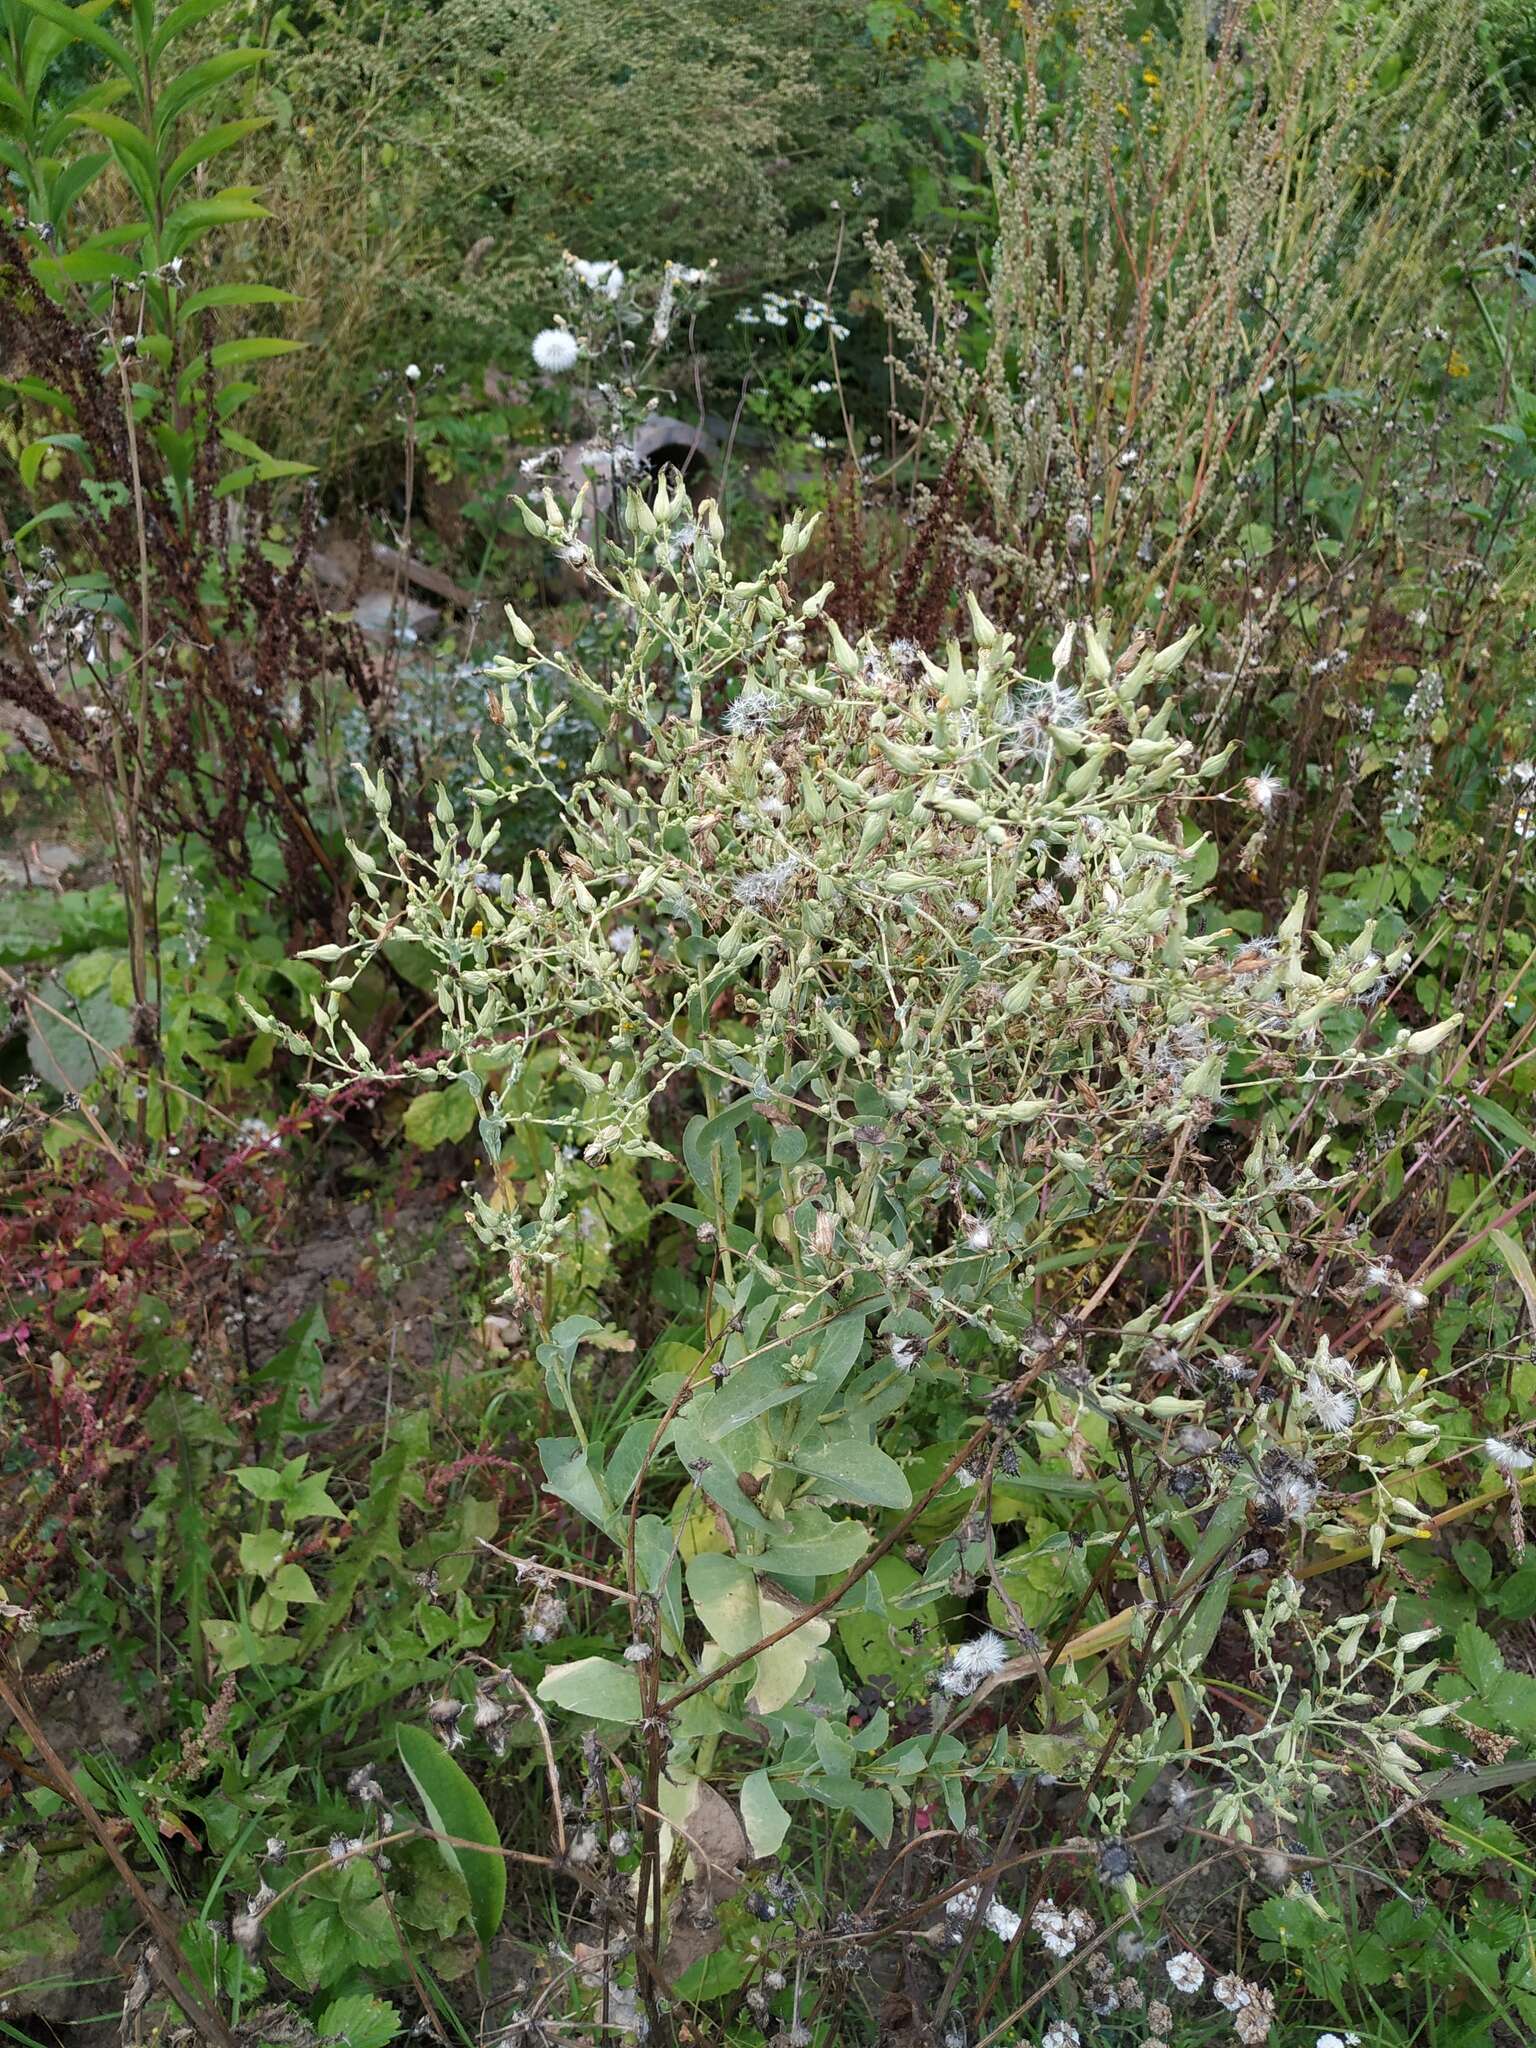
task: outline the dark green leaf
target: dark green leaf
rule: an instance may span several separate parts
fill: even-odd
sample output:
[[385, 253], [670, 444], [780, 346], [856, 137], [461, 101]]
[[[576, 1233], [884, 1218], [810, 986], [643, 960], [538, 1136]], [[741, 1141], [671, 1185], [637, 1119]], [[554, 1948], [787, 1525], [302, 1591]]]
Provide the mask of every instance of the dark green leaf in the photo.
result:
[[433, 1735], [411, 1723], [397, 1729], [397, 1748], [426, 1810], [431, 1825], [437, 1833], [476, 1847], [461, 1847], [447, 1840], [437, 1843], [445, 1861], [462, 1877], [470, 1898], [472, 1922], [483, 1949], [488, 1952], [502, 1918], [506, 1896], [506, 1868], [496, 1827], [479, 1791]]

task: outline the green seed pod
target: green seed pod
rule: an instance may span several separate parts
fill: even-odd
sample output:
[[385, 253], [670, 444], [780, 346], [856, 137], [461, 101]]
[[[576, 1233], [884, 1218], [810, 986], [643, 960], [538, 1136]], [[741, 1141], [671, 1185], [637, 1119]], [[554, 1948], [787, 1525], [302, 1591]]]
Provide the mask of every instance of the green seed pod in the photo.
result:
[[1062, 786], [1064, 794], [1070, 799], [1077, 799], [1087, 795], [1097, 787], [1109, 748], [1098, 744], [1084, 761], [1065, 778]]
[[856, 864], [872, 854], [885, 836], [889, 821], [882, 813], [871, 813], [865, 820], [859, 843], [854, 858]]
[[862, 1049], [856, 1036], [828, 1013], [823, 1010], [822, 1021], [834, 1046], [847, 1057], [856, 1058], [860, 1056]]
[[1089, 621], [1084, 624], [1085, 666], [1087, 674], [1092, 681], [1102, 684], [1110, 680], [1111, 668], [1108, 656], [1100, 640], [1094, 623]]
[[1011, 984], [1001, 1004], [1002, 1015], [1012, 1018], [1023, 1014], [1029, 1006], [1040, 978], [1041, 970], [1037, 967], [1024, 974]]
[[966, 599], [975, 639], [979, 647], [989, 649], [995, 646], [999, 636], [997, 630], [984, 615], [972, 591], [967, 588]]
[[841, 631], [835, 619], [828, 617], [825, 622], [831, 646], [834, 664], [841, 672], [850, 678], [856, 677], [860, 672], [860, 663], [856, 653]]
[[547, 537], [548, 529], [546, 523], [525, 500], [514, 496], [513, 502], [530, 536], [535, 538], [542, 539]]
[[964, 824], [978, 827], [989, 821], [989, 814], [982, 805], [971, 799], [950, 795], [935, 794], [928, 799], [934, 807]]
[[875, 745], [884, 757], [903, 774], [912, 775], [924, 773], [929, 759], [933, 757], [934, 749], [920, 750], [889, 740], [882, 734], [876, 734]]
[[658, 530], [657, 519], [639, 491], [631, 490], [626, 494], [625, 509], [625, 522], [631, 532], [646, 538], [654, 536]]
[[1170, 675], [1179, 667], [1189, 649], [1203, 630], [1197, 623], [1176, 641], [1153, 656], [1152, 663], [1153, 673], [1161, 679]]

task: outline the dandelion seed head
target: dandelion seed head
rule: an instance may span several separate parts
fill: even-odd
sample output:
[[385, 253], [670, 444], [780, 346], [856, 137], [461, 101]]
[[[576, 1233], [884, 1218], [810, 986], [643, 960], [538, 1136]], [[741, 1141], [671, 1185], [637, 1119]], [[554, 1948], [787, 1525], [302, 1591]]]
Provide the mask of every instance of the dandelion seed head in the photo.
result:
[[782, 698], [758, 685], [748, 685], [728, 707], [722, 722], [725, 732], [737, 737], [755, 737], [772, 731], [783, 714], [784, 708]]
[[574, 336], [565, 328], [545, 328], [536, 335], [531, 345], [531, 356], [537, 368], [550, 376], [567, 374], [575, 365], [580, 355], [579, 344]]

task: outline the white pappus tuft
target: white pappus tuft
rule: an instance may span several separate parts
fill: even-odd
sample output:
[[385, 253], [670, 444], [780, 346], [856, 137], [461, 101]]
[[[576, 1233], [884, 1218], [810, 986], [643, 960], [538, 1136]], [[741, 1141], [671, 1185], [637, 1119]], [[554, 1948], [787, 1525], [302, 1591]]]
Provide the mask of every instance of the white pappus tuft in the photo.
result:
[[579, 359], [580, 350], [577, 338], [564, 328], [545, 328], [535, 336], [530, 351], [536, 367], [547, 374], [560, 375], [568, 373]]
[[991, 1631], [987, 1632], [954, 1650], [949, 1661], [939, 1674], [938, 1687], [953, 1697], [967, 1697], [988, 1677], [1001, 1670], [1007, 1661], [1007, 1646], [1002, 1637]]

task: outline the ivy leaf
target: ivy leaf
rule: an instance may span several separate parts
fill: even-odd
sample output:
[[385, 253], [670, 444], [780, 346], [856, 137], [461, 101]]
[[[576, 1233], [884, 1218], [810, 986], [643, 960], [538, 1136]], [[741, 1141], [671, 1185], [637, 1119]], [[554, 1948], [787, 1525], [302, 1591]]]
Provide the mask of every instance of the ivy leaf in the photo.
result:
[[280, 1567], [270, 1580], [267, 1589], [268, 1595], [292, 1604], [317, 1604], [320, 1597], [306, 1571], [296, 1563], [288, 1563]]
[[325, 1471], [303, 1477], [291, 1490], [285, 1489], [285, 1504], [290, 1521], [310, 1517], [342, 1518], [345, 1512], [331, 1497], [325, 1485], [331, 1473]]
[[500, 1839], [492, 1817], [474, 1784], [430, 1733], [409, 1723], [397, 1730], [397, 1748], [423, 1804], [432, 1827], [441, 1835], [478, 1845], [478, 1850], [441, 1840], [437, 1845], [445, 1861], [462, 1877], [469, 1895], [472, 1922], [483, 1949], [488, 1952], [504, 1911], [506, 1895], [506, 1865], [499, 1853]]

